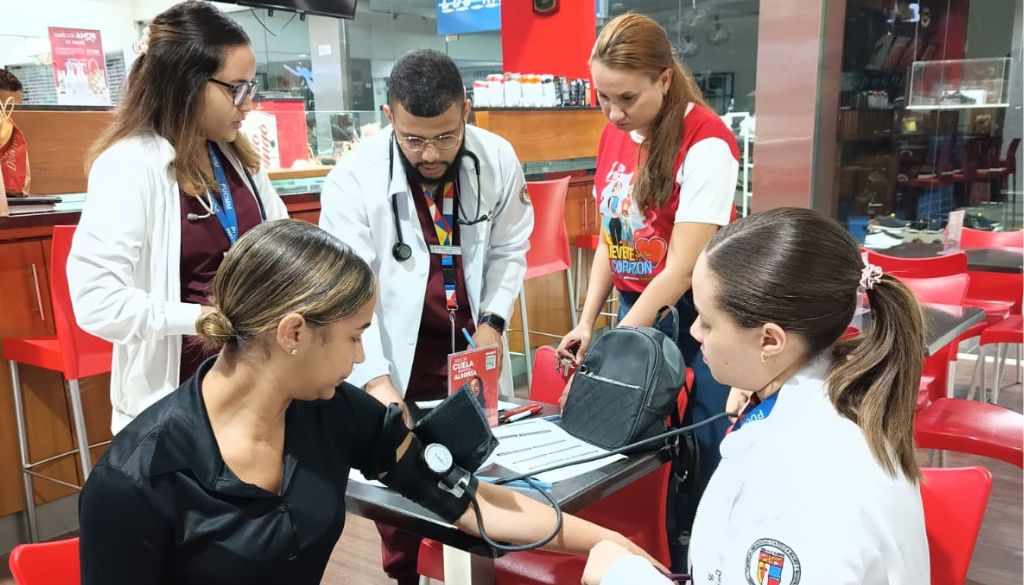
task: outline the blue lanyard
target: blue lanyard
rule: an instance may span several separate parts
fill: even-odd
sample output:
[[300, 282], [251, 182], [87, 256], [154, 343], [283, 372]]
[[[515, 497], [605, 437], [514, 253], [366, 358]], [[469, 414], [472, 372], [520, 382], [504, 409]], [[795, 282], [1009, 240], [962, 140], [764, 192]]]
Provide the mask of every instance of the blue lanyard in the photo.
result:
[[[744, 412], [734, 425], [732, 431], [738, 430], [746, 424], [759, 421], [767, 418], [773, 409], [780, 391], [778, 391], [758, 403], [752, 403]], [[756, 394], [751, 396], [756, 397]]]
[[212, 167], [218, 184], [220, 205], [216, 199], [209, 197], [212, 209], [232, 246], [238, 239], [238, 223], [230, 186], [227, 180], [225, 171], [213, 142], [207, 142], [208, 151]]

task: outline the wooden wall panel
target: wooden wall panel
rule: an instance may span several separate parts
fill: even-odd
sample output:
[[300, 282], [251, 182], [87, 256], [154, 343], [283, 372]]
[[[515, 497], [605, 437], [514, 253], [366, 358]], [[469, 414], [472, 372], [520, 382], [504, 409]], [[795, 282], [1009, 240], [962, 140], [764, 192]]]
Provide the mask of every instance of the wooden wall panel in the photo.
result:
[[525, 110], [483, 110], [475, 113], [477, 126], [491, 131], [509, 140], [521, 162], [552, 161], [596, 156], [601, 133], [607, 121], [600, 109], [569, 109]]
[[32, 181], [30, 190], [32, 195], [40, 195], [84, 192], [86, 187], [85, 158], [91, 145], [112, 120], [112, 111], [34, 111], [18, 110], [14, 115], [14, 120], [25, 136], [28, 148]]

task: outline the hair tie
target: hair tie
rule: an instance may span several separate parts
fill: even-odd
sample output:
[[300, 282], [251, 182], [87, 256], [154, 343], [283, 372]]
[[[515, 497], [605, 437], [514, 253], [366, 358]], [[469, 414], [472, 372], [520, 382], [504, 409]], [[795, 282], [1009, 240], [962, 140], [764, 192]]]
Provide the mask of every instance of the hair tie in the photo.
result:
[[133, 50], [138, 55], [143, 55], [149, 50], [150, 32], [150, 26], [147, 25], [143, 30], [140, 38], [133, 43]]
[[883, 274], [881, 267], [866, 262], [865, 265], [861, 272], [860, 283], [860, 288], [864, 290], [871, 290], [877, 283], [881, 281]]

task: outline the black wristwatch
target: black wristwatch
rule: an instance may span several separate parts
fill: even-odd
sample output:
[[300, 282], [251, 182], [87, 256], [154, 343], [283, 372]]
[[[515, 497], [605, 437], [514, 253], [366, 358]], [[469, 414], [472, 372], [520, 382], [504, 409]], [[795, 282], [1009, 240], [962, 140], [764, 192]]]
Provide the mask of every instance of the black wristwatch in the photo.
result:
[[492, 313], [486, 313], [480, 316], [478, 324], [481, 325], [487, 325], [496, 330], [500, 334], [504, 334], [506, 323], [504, 319], [497, 315]]

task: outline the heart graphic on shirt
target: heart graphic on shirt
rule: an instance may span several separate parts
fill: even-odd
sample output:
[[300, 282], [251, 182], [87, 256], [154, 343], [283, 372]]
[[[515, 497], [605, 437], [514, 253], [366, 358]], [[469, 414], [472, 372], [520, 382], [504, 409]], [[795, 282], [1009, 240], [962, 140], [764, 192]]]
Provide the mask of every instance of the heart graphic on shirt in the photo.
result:
[[638, 256], [642, 259], [652, 262], [655, 266], [659, 265], [664, 258], [667, 252], [667, 243], [662, 237], [647, 238], [637, 239], [634, 246]]

